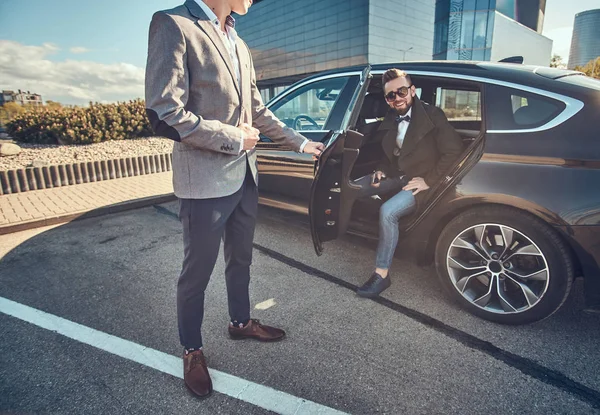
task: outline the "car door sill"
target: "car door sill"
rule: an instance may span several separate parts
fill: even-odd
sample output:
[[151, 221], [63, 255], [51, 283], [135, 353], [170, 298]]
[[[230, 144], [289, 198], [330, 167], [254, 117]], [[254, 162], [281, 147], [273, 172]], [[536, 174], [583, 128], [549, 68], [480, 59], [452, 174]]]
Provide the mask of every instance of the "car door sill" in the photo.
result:
[[264, 195], [259, 195], [259, 203], [266, 206], [272, 207], [306, 215], [308, 215], [308, 207], [306, 206], [306, 202], [303, 204], [291, 198], [287, 198], [285, 199], [280, 196], [272, 197], [266, 194], [262, 194]]

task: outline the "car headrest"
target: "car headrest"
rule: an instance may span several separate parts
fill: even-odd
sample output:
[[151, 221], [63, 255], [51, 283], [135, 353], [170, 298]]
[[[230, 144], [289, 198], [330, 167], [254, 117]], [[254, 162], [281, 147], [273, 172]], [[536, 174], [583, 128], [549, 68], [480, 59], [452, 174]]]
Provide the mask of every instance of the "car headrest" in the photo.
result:
[[515, 111], [514, 116], [514, 120], [517, 125], [522, 126], [538, 124], [548, 118], [553, 112], [554, 108], [543, 102], [537, 101], [532, 105], [522, 106]]
[[371, 93], [366, 95], [360, 113], [360, 117], [364, 119], [371, 119], [380, 118], [385, 116], [389, 108], [385, 101], [385, 100], [381, 93]]

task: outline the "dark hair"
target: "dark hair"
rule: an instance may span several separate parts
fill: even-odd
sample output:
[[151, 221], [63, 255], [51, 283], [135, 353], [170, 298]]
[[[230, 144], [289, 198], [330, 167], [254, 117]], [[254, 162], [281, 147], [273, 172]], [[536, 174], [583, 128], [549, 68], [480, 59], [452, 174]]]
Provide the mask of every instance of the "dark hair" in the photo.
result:
[[388, 69], [382, 76], [382, 84], [384, 87], [386, 83], [394, 79], [399, 78], [406, 78], [407, 82], [412, 85], [412, 81], [409, 75], [405, 72], [401, 70], [394, 68], [391, 69]]

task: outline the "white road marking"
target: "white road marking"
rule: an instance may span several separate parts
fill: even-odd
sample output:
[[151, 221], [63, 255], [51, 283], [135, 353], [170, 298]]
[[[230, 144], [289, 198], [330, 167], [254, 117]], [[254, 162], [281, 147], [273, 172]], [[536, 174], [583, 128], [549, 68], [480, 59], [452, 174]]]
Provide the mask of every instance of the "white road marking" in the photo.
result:
[[[22, 304], [0, 297], [0, 312], [62, 335], [83, 343], [179, 378], [183, 378], [182, 359], [94, 329], [82, 325]], [[343, 415], [345, 413], [323, 405], [297, 397], [293, 395], [225, 373], [212, 369], [210, 371], [214, 390], [237, 399], [280, 414], [298, 415], [305, 414]]]
[[265, 310], [272, 307], [277, 304], [276, 303], [275, 301], [272, 297], [271, 299], [269, 299], [260, 303], [256, 304], [255, 309], [261, 310]]

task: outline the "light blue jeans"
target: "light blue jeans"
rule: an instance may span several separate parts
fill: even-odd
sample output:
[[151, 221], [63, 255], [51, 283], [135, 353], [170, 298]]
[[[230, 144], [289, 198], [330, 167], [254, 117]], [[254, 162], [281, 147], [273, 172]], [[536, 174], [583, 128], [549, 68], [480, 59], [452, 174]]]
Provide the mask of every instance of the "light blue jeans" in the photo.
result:
[[398, 192], [381, 206], [379, 214], [379, 239], [376, 260], [376, 267], [386, 269], [390, 268], [399, 237], [399, 219], [413, 212], [416, 206], [415, 199], [412, 191], [401, 190], [405, 182], [400, 178], [387, 178], [381, 181], [379, 187], [373, 187], [371, 184], [371, 175], [367, 175], [355, 181], [356, 184], [361, 186], [360, 197], [366, 197], [376, 195], [382, 195], [387, 193]]

